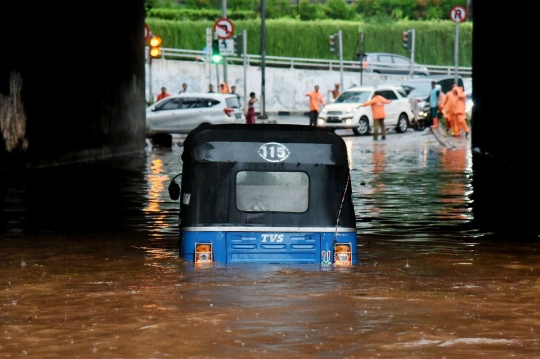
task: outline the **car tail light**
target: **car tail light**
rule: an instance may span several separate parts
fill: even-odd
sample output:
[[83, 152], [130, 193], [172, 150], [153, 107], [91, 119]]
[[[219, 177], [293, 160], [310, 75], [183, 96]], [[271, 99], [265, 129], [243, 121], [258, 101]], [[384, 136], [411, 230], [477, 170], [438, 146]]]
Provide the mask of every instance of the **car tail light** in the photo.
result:
[[197, 264], [201, 264], [212, 263], [213, 261], [212, 248], [212, 244], [211, 242], [209, 243], [196, 243], [195, 246], [195, 263]]
[[334, 265], [339, 266], [352, 266], [352, 244], [349, 242], [346, 243], [336, 243], [334, 246]]
[[232, 108], [225, 108], [224, 111], [227, 116], [231, 117], [235, 110]]
[[368, 62], [367, 61], [363, 61], [362, 63], [362, 67], [365, 68], [369, 67], [368, 66]]

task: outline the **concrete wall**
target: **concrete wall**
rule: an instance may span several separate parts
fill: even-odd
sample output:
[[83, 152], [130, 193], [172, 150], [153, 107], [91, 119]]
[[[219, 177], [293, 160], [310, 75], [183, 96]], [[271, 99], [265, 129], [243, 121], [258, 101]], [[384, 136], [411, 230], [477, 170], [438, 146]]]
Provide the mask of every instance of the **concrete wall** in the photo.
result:
[[[318, 84], [326, 101], [331, 98], [328, 91], [333, 89], [335, 83], [339, 83], [341, 78], [340, 70], [332, 71], [295, 69], [285, 68], [275, 68], [267, 66], [265, 72], [265, 112], [271, 114], [280, 111], [287, 111], [293, 113], [303, 113], [309, 111], [309, 102], [305, 94], [313, 89]], [[216, 66], [212, 65], [212, 77], [210, 81], [208, 64], [200, 62], [153, 59], [151, 67], [152, 77], [151, 87], [153, 99], [155, 100], [162, 86], [166, 87], [168, 92], [172, 94], [177, 93], [182, 89], [182, 83], [188, 83], [188, 90], [195, 92], [207, 92], [209, 83], [214, 84], [214, 90], [218, 91], [216, 75]], [[260, 100], [261, 93], [262, 75], [261, 69], [257, 66], [247, 66], [247, 72], [246, 91], [244, 91], [244, 66], [228, 64], [227, 69], [228, 86], [235, 85], [239, 94], [243, 97], [245, 93], [255, 92]], [[362, 85], [400, 84], [409, 76], [366, 74], [362, 74]], [[360, 72], [343, 72], [344, 89], [360, 84]], [[149, 68], [146, 64], [146, 99], [149, 100]], [[220, 81], [223, 81], [223, 67], [222, 64], [219, 68]], [[260, 112], [260, 102], [256, 111]]]

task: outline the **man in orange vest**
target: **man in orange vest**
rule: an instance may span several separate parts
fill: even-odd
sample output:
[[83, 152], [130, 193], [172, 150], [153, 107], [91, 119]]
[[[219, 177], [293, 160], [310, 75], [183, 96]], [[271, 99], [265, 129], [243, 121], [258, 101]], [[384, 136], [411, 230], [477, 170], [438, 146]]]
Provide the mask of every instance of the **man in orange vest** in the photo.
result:
[[393, 102], [385, 98], [381, 95], [379, 91], [375, 91], [372, 99], [368, 101], [361, 104], [360, 106], [371, 106], [373, 119], [373, 126], [374, 130], [373, 135], [373, 139], [376, 140], [378, 139], [378, 132], [380, 126], [382, 138], [380, 139], [385, 140], [386, 136], [386, 130], [384, 122], [386, 115], [384, 105]]
[[450, 130], [452, 132], [451, 135], [455, 136], [456, 127], [455, 129], [454, 109], [454, 105], [456, 101], [456, 96], [453, 90], [456, 85], [452, 85], [452, 89], [446, 93], [446, 95], [441, 107], [442, 107], [442, 112], [446, 120], [446, 126], [447, 134]]
[[455, 131], [455, 136], [461, 137], [461, 130], [464, 129], [466, 138], [469, 134], [470, 130], [466, 122], [466, 96], [464, 92], [463, 87], [457, 86], [452, 88], [452, 91], [456, 96], [454, 107], [454, 119], [456, 124]]
[[321, 103], [324, 107], [326, 104], [322, 96], [319, 92], [319, 86], [315, 84], [314, 91], [309, 92], [305, 95], [310, 98], [310, 113], [309, 111], [310, 126], [316, 126], [318, 115], [321, 109]]
[[171, 95], [167, 92], [165, 87], [162, 87], [161, 90], [160, 95], [159, 93], [157, 97], [157, 101], [158, 101], [166, 97], [170, 96]]
[[336, 82], [334, 90], [330, 90], [328, 91], [332, 93], [333, 100], [335, 100], [340, 94], [340, 84]]
[[226, 82], [222, 82], [220, 85], [220, 93], [222, 94], [226, 94], [230, 93], [229, 87], [227, 83]]

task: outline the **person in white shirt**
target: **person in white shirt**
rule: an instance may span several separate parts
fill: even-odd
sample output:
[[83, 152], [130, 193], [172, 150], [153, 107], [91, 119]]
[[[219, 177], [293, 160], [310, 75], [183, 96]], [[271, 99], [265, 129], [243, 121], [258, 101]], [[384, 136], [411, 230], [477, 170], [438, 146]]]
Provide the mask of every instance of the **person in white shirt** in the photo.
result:
[[189, 86], [185, 83], [182, 84], [182, 90], [178, 93], [180, 94], [184, 93], [188, 93], [187, 87]]

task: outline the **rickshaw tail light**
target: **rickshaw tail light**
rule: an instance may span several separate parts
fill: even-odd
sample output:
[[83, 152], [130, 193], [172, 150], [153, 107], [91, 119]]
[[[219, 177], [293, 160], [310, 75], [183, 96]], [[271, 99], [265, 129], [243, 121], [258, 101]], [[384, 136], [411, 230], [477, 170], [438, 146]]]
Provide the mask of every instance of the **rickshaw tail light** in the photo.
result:
[[349, 242], [346, 243], [336, 243], [334, 246], [334, 265], [339, 266], [352, 266], [352, 244]]
[[197, 264], [212, 263], [213, 261], [212, 247], [212, 243], [196, 243], [195, 248], [195, 263]]

